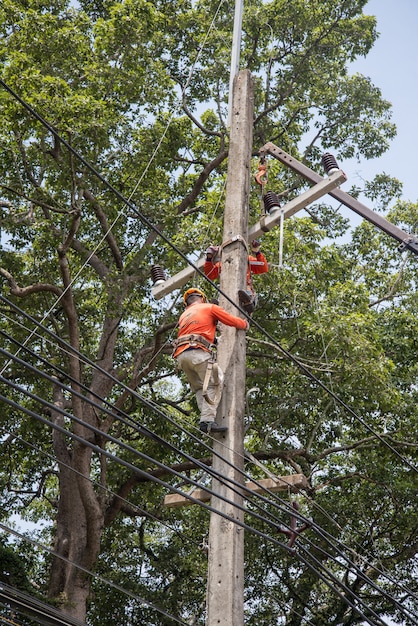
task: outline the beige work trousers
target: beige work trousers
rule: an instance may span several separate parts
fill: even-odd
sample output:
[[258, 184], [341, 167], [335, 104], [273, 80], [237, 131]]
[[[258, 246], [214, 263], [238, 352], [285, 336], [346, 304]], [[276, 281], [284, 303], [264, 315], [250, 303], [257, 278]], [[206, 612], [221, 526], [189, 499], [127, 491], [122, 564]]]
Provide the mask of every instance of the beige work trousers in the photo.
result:
[[[213, 422], [215, 421], [218, 404], [214, 405], [209, 404], [203, 396], [202, 391], [208, 362], [211, 357], [210, 353], [200, 348], [184, 350], [176, 359], [179, 367], [185, 374], [192, 390], [196, 395], [197, 404], [201, 413], [200, 417], [200, 421], [205, 422]], [[214, 383], [212, 372], [208, 385], [207, 394], [211, 399], [215, 398], [217, 388]], [[219, 384], [222, 389], [224, 377], [222, 370], [218, 367]]]

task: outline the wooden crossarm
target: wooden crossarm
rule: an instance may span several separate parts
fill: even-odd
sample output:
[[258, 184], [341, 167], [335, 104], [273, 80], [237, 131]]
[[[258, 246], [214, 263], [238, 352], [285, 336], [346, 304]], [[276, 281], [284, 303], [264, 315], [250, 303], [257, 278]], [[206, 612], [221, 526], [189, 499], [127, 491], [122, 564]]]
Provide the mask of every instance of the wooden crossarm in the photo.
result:
[[[306, 477], [302, 474], [293, 474], [288, 476], [278, 477], [274, 480], [270, 478], [258, 480], [257, 482], [253, 481], [249, 481], [245, 483], [245, 489], [257, 494], [264, 493], [266, 489], [272, 492], [285, 491], [289, 490], [293, 492], [308, 488], [308, 483]], [[164, 500], [164, 505], [170, 508], [189, 506], [195, 503], [185, 496], [182, 496], [178, 494], [168, 494]], [[211, 494], [203, 489], [195, 489], [192, 494], [193, 498], [200, 501], [205, 502], [210, 500]]]

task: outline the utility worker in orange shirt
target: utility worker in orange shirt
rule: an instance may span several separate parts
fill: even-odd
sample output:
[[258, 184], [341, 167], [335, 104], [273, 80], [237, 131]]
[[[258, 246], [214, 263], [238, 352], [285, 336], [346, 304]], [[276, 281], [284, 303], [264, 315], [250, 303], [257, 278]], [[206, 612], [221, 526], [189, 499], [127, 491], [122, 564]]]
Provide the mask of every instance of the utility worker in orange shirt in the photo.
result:
[[[266, 258], [260, 249], [260, 242], [254, 239], [251, 243], [251, 250], [253, 254], [248, 256], [248, 266], [246, 278], [246, 290], [238, 290], [240, 305], [247, 313], [252, 314], [257, 304], [257, 295], [252, 284], [251, 274], [260, 274], [268, 272], [268, 264]], [[219, 250], [219, 246], [210, 245], [206, 251], [206, 259], [204, 265], [204, 272], [206, 276], [212, 280], [218, 279], [221, 270], [221, 262], [216, 260]]]
[[205, 295], [200, 289], [192, 288], [184, 293], [183, 300], [186, 308], [180, 317], [178, 323], [179, 329], [177, 338], [174, 342], [174, 349], [173, 356], [177, 361], [178, 366], [185, 374], [192, 389], [195, 393], [198, 406], [201, 413], [199, 427], [202, 432], [220, 432], [225, 431], [226, 427], [216, 423], [216, 413], [221, 397], [223, 382], [223, 373], [218, 364], [214, 362], [216, 326], [218, 322], [243, 330], [248, 330], [249, 326], [248, 321], [230, 314], [223, 308], [215, 304], [208, 303]]

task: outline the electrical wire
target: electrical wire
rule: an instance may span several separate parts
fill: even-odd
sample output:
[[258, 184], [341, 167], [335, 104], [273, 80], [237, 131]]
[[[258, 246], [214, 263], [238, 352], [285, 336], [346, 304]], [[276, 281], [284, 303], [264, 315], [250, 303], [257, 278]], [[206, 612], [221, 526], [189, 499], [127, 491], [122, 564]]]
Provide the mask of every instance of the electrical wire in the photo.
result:
[[[53, 365], [49, 364], [47, 360], [39, 356], [41, 355], [36, 355], [26, 347], [25, 348], [26, 351], [46, 365], [52, 367], [61, 376], [67, 377], [70, 381], [76, 384], [81, 386], [86, 392], [91, 393], [89, 388], [76, 381], [67, 374], [67, 373]], [[259, 463], [258, 464], [256, 458], [252, 458], [252, 462], [257, 464], [264, 472], [268, 474], [265, 467]], [[8, 338], [19, 347], [23, 347], [22, 345], [11, 337]], [[312, 505], [318, 508], [317, 503], [311, 499], [309, 499]], [[96, 398], [100, 399], [101, 402], [104, 399], [96, 394], [94, 394]], [[321, 510], [324, 515], [329, 515], [324, 511], [321, 506]], [[5, 338], [7, 338], [8, 334], [2, 333]], [[246, 453], [244, 457], [248, 458], [248, 453]], [[25, 330], [29, 330], [24, 325]], [[331, 517], [330, 519], [335, 523], [335, 519], [334, 521]], [[127, 415], [128, 419], [131, 418]], [[36, 332], [33, 333], [36, 335]], [[37, 336], [41, 337], [40, 335]]]
[[[7, 619], [7, 618], [0, 614], [0, 623], [2, 624], [6, 624], [7, 626], [11, 624], [13, 626], [21, 626], [22, 624], [21, 622], [17, 622], [12, 620]], [[5, 606], [4, 603], [3, 606]]]
[[[331, 557], [332, 559], [331, 555], [328, 554], [323, 551], [322, 551], [327, 557]], [[364, 580], [364, 576], [360, 571], [360, 578], [361, 576]], [[394, 599], [392, 597], [388, 598], [392, 601], [394, 601]], [[375, 585], [374, 586], [379, 592], [379, 588]], [[357, 568], [357, 574], [359, 574], [359, 570]], [[400, 605], [399, 608], [402, 608]]]
[[[335, 583], [341, 585], [341, 582], [334, 576], [327, 572], [330, 577], [331, 575], [331, 580]], [[45, 421], [51, 426], [54, 427], [54, 425], [50, 421], [40, 417], [39, 415], [38, 418], [39, 419], [45, 423]], [[71, 438], [73, 436], [71, 432], [70, 434], [67, 430], [67, 436], [68, 434]], [[324, 566], [318, 561], [317, 562], [324, 570]], [[25, 394], [28, 395], [32, 398], [32, 394]], [[93, 446], [89, 446], [93, 449], [95, 449], [95, 447]], [[84, 442], [88, 445], [89, 445], [89, 442]], [[360, 574], [364, 579], [364, 574], [363, 576], [360, 572]], [[370, 607], [367, 607], [369, 611], [370, 613]], [[328, 557], [331, 556], [327, 554], [326, 556]], [[299, 558], [301, 558], [300, 554], [299, 556], [298, 554]], [[358, 607], [356, 607], [356, 610], [358, 610]], [[46, 407], [48, 404], [49, 403], [46, 403]], [[319, 574], [318, 570], [316, 573]], [[121, 460], [119, 459], [118, 459], [119, 461]], [[253, 529], [252, 529], [253, 531], [255, 530]], [[305, 562], [307, 562], [306, 559]], [[390, 599], [393, 600], [393, 598]], [[119, 444], [120, 446], [120, 441]], [[112, 457], [113, 459], [113, 454]], [[334, 590], [335, 592], [335, 587]]]
[[[64, 614], [54, 607], [45, 603], [14, 587], [0, 581], [0, 597], [16, 610], [25, 615], [36, 616], [38, 620], [38, 624], [42, 624], [46, 626], [87, 626], [85, 623]], [[11, 624], [14, 626], [20, 626], [15, 622], [0, 615], [0, 622]]]
[[86, 477], [85, 476], [85, 478], [86, 478]]
[[[93, 480], [62, 461], [49, 454], [33, 444], [23, 439], [18, 435], [12, 431], [8, 431], [8, 434], [18, 441], [20, 441], [40, 454], [46, 457], [71, 471], [82, 478], [91, 482], [97, 486], [100, 489], [114, 496], [123, 501], [139, 513], [152, 518], [157, 522], [167, 527], [172, 532], [177, 534], [185, 540], [194, 543], [199, 547], [201, 547], [201, 545], [177, 530], [172, 528], [162, 520], [155, 517], [148, 511], [141, 509], [136, 505], [123, 498], [108, 488]], [[287, 607], [286, 608], [287, 612], [292, 612], [297, 614], [301, 617], [304, 617], [299, 614], [291, 607], [280, 603]], [[314, 624], [309, 620], [304, 619], [305, 623]]]
[[154, 515], [148, 510], [142, 508], [108, 487], [86, 475], [63, 461], [43, 450], [31, 442], [27, 441], [11, 429], [0, 428], [0, 432], [13, 438], [13, 440], [19, 441], [39, 454], [47, 458], [59, 466], [68, 470], [84, 480], [88, 481], [98, 489], [129, 506], [129, 508], [140, 516], [145, 518], [150, 519], [163, 526], [168, 530], [177, 535], [185, 542], [189, 542], [195, 544], [198, 548], [202, 544], [194, 540], [169, 524], [164, 520]]
[[[184, 534], [168, 525], [167, 523], [160, 519], [155, 517], [148, 511], [146, 511], [117, 494], [106, 487], [86, 476], [72, 467], [57, 459], [33, 444], [23, 439], [18, 435], [12, 431], [6, 432], [15, 439], [39, 453], [40, 455], [44, 456], [64, 467], [82, 478], [91, 482], [99, 488], [109, 494], [117, 497], [139, 513], [149, 518], [153, 519], [167, 528], [167, 529], [181, 537], [186, 541], [193, 543], [200, 548], [202, 544], [195, 541]], [[315, 626], [312, 622], [308, 620], [298, 613], [294, 608], [279, 601], [279, 604], [286, 608], [287, 613], [291, 612], [299, 616], [306, 623]], [[5, 433], [5, 429], [1, 429]], [[125, 592], [125, 588], [123, 588], [123, 592]]]
[[[5, 433], [42, 455], [79, 476], [84, 479], [89, 481], [100, 489], [124, 502], [137, 512], [145, 517], [152, 519], [183, 539], [185, 542], [194, 543], [197, 547], [201, 548], [203, 544], [197, 542], [177, 529], [172, 527], [163, 520], [154, 516], [148, 511], [146, 511], [111, 490], [72, 467], [41, 449], [35, 445], [21, 438], [18, 434], [11, 431], [7, 431], [0, 429]], [[276, 598], [276, 601], [285, 609], [288, 614], [293, 613], [303, 620], [303, 622], [311, 626], [315, 626], [313, 622], [306, 618], [292, 607]]]
[[307, 376], [326, 392], [380, 441], [383, 445], [387, 447], [406, 464], [417, 473], [418, 468], [414, 466], [398, 452], [395, 448], [376, 432], [350, 407], [342, 400], [325, 384], [310, 372], [308, 368], [304, 365], [267, 332], [257, 321], [253, 319], [212, 281], [207, 277], [203, 271], [190, 261], [184, 253], [156, 226], [142, 213], [121, 193], [112, 185], [76, 150], [39, 114], [12, 89], [1, 77], [0, 84], [57, 139], [92, 173], [120, 200], [124, 203], [138, 216], [142, 223], [155, 232], [168, 245], [189, 265], [198, 273], [243, 314], [254, 325], [277, 346], [279, 350]]
[[[210, 505], [195, 499], [190, 495], [182, 493], [180, 489], [174, 488], [156, 477], [152, 477], [153, 481], [168, 488], [176, 493], [180, 493], [209, 511], [214, 512], [250, 532], [259, 536], [292, 553], [310, 569], [336, 594], [372, 626], [379, 623], [384, 624], [370, 607], [366, 605], [369, 615], [373, 615], [379, 622], [372, 622], [350, 598], [353, 597], [362, 604], [366, 603], [329, 571], [326, 571], [326, 575], [316, 568], [319, 565], [323, 571], [324, 567], [311, 553], [310, 557], [314, 562], [316, 567], [299, 553], [294, 553], [286, 545], [274, 538], [254, 528], [249, 526], [235, 517], [228, 516], [221, 511], [218, 511]], [[18, 404], [10, 399], [0, 395], [0, 399], [13, 408], [19, 409], [28, 415], [54, 428], [78, 442], [82, 443], [97, 453], [102, 454], [108, 458], [114, 460], [118, 460], [121, 465], [142, 476], [147, 474], [126, 461], [117, 457], [109, 452], [71, 432], [29, 409]], [[343, 589], [344, 593], [337, 588], [339, 587]], [[73, 563], [74, 566], [78, 567], [77, 563]], [[0, 381], [4, 379], [0, 375]], [[33, 394], [27, 394], [30, 398]], [[46, 407], [50, 403], [45, 403]], [[59, 411], [65, 414], [65, 411]], [[220, 497], [218, 493], [216, 497]], [[0, 528], [4, 525], [0, 524]]]
[[[26, 414], [52, 426], [55, 426], [49, 421], [36, 414], [25, 407], [20, 407]], [[249, 531], [254, 532], [267, 540], [274, 541], [273, 538], [268, 536], [263, 533], [252, 528], [247, 525], [242, 523], [241, 526]], [[46, 547], [42, 546], [46, 549], [51, 553], [67, 562], [84, 571], [92, 573], [81, 567], [76, 563], [65, 558]], [[137, 468], [120, 459], [118, 459], [120, 463], [126, 467], [129, 467], [132, 471], [136, 470], [142, 474]], [[19, 405], [0, 395], [0, 399], [4, 400], [11, 406], [18, 408]], [[85, 440], [84, 439], [84, 444], [88, 446], [93, 450], [97, 451], [98, 447]], [[69, 436], [76, 440], [80, 441], [82, 439], [63, 429], [57, 429], [64, 431]], [[17, 536], [21, 536], [11, 529], [0, 523], [0, 527], [11, 532]], [[215, 509], [198, 501], [195, 502], [206, 508], [215, 512], [217, 512]], [[115, 459], [115, 456], [100, 449], [101, 453], [105, 454], [108, 458]], [[41, 546], [42, 544], [26, 537], [22, 536], [27, 540], [36, 545]], [[237, 523], [236, 518], [225, 516], [231, 522]], [[162, 481], [157, 480], [156, 482], [164, 484]], [[276, 544], [281, 545], [280, 542], [275, 541]], [[186, 496], [193, 500], [195, 499], [190, 496]], [[124, 590], [118, 586], [117, 588], [122, 591]], [[182, 492], [176, 489], [180, 494]], [[112, 583], [111, 586], [116, 587]], [[128, 593], [128, 595], [133, 595]], [[172, 488], [168, 485], [169, 488]]]
[[79, 570], [114, 589], [121, 592], [151, 609], [154, 610], [162, 615], [171, 619], [177, 623], [187, 626], [187, 623], [179, 619], [161, 608], [115, 583], [71, 560], [58, 553], [51, 548], [15, 530], [0, 522], [0, 529], [13, 535], [21, 540], [25, 541], [70, 565], [74, 566]]
[[[91, 482], [100, 489], [111, 495], [116, 496], [140, 514], [153, 519], [157, 522], [167, 527], [167, 529], [183, 538], [186, 541], [194, 543], [199, 547], [202, 545], [196, 542], [186, 535], [171, 527], [161, 519], [155, 517], [148, 511], [146, 511], [117, 494], [106, 487], [86, 476], [67, 464], [42, 450], [33, 444], [23, 439], [18, 435], [12, 431], [8, 431], [8, 434], [17, 440], [36, 451], [41, 455], [45, 456], [54, 462], [66, 468], [82, 478]], [[304, 623], [314, 626], [314, 623], [309, 619], [305, 617], [292, 607], [275, 598], [278, 603], [285, 609], [287, 613], [292, 612], [302, 619]], [[125, 592], [125, 588], [123, 588], [123, 592]]]
[[[299, 367], [304, 371], [305, 375], [306, 375], [315, 381], [326, 391], [338, 402], [347, 410], [354, 416], [358, 419], [361, 419], [346, 405], [333, 394], [332, 390], [330, 390], [315, 377], [290, 353], [285, 350], [271, 337], [267, 334], [268, 337], [273, 340], [282, 352]], [[413, 466], [404, 458], [391, 446], [385, 441], [376, 433], [363, 421], [362, 420], [362, 424], [367, 428], [376, 436], [381, 439], [381, 442], [385, 445], [386, 445], [406, 463], [413, 469], [416, 471], [416, 468]], [[256, 322], [256, 326], [258, 326], [260, 330], [266, 334], [264, 330]], [[66, 141], [60, 139], [64, 144], [65, 142]], [[186, 257], [186, 259], [189, 265], [191, 263], [189, 262]], [[161, 231], [157, 234], [161, 235]], [[50, 128], [51, 132], [53, 132], [52, 128], [51, 130]], [[215, 286], [214, 284], [215, 288], [217, 288], [216, 284]], [[174, 246], [171, 243], [172, 247]], [[198, 268], [194, 268], [197, 269], [199, 272]], [[251, 321], [254, 323], [254, 320]], [[0, 82], [4, 82], [2, 81], [0, 80]], [[204, 274], [200, 272], [202, 275]], [[213, 284], [210, 280], [211, 284]], [[219, 288], [218, 291], [220, 291]], [[42, 118], [37, 118], [40, 119]], [[52, 133], [55, 134], [57, 133]], [[149, 225], [151, 224], [146, 224]]]
[[[37, 356], [33, 354], [35, 353], [33, 353], [31, 354], [34, 356]], [[26, 348], [26, 349], [28, 352], [30, 351]], [[46, 361], [42, 359], [44, 362]], [[39, 355], [38, 358], [40, 358]], [[98, 408], [100, 408], [99, 406]], [[328, 556], [330, 556], [329, 554]], [[86, 389], [87, 391], [87, 388]], [[329, 542], [329, 539], [328, 540]]]
[[[329, 557], [333, 558], [332, 555], [327, 554], [327, 557]], [[393, 601], [395, 602], [397, 601], [392, 598], [390, 598], [392, 602]], [[360, 573], [360, 574], [363, 578], [364, 580], [364, 574]], [[372, 580], [371, 582], [369, 578], [369, 582], [372, 584], [374, 584]], [[343, 555], [346, 560], [348, 558], [344, 555]], [[374, 586], [377, 588], [378, 591], [380, 589], [376, 586]], [[266, 491], [268, 491], [267, 489]]]

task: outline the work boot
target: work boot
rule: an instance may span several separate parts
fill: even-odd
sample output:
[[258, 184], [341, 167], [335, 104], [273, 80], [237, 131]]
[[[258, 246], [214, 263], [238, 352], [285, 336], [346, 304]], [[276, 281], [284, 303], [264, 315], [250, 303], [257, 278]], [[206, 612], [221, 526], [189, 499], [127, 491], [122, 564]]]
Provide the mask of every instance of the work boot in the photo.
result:
[[213, 421], [212, 422], [208, 422], [200, 421], [199, 426], [200, 430], [205, 433], [216, 432], [224, 432], [228, 429], [227, 428], [226, 426], [222, 426]]
[[250, 314], [254, 312], [255, 306], [252, 296], [247, 292], [243, 290], [238, 290], [238, 294], [240, 302], [240, 305], [244, 310]]

